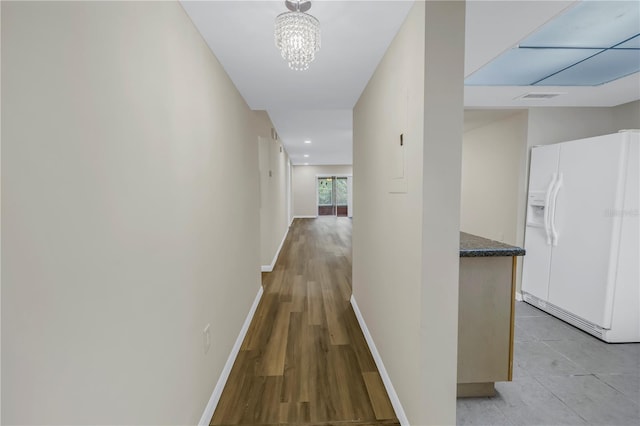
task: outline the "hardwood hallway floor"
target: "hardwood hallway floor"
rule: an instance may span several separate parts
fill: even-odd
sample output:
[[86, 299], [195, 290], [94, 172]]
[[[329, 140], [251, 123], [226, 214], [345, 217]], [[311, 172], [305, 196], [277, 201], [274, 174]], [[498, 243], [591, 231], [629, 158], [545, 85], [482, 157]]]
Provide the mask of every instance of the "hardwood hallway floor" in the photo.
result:
[[323, 217], [316, 219], [295, 219], [273, 272], [263, 274], [264, 293], [211, 422], [214, 425], [399, 425], [389, 399], [349, 301], [351, 294], [351, 220], [347, 218]]

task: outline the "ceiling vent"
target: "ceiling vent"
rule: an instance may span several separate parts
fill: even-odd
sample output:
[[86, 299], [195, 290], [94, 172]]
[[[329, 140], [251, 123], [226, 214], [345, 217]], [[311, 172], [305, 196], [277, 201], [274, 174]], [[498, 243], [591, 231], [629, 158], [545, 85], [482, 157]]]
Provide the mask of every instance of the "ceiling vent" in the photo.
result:
[[553, 98], [564, 94], [566, 93], [560, 92], [531, 92], [514, 98], [514, 100], [545, 100]]

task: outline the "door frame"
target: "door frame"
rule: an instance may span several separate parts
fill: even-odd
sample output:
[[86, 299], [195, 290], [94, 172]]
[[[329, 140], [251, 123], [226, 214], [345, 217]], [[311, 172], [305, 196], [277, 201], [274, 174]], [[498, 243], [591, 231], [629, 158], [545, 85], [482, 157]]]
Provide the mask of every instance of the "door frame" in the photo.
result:
[[347, 186], [348, 190], [347, 199], [348, 197], [348, 204], [347, 217], [352, 218], [352, 198], [353, 200], [352, 192], [352, 188], [353, 174], [340, 174], [330, 173], [328, 174], [316, 174], [315, 177], [315, 201], [316, 207], [315, 212], [317, 218], [319, 215], [319, 199], [318, 178], [346, 178], [348, 182]]

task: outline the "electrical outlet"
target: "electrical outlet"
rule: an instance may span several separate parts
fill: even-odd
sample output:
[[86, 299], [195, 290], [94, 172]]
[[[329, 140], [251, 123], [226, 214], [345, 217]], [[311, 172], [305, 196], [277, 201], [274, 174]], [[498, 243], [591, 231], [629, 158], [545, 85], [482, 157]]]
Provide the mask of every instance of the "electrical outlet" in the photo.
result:
[[210, 325], [211, 324], [207, 324], [203, 330], [203, 334], [204, 352], [207, 353], [210, 348], [211, 344]]

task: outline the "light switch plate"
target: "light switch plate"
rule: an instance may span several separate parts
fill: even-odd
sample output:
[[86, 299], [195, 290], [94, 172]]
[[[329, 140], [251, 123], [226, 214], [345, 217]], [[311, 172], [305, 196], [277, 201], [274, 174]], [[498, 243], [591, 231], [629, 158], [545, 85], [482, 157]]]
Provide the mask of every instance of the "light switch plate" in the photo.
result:
[[206, 354], [209, 350], [211, 346], [211, 345], [210, 324], [208, 324], [204, 327], [203, 331], [203, 335], [204, 351]]

